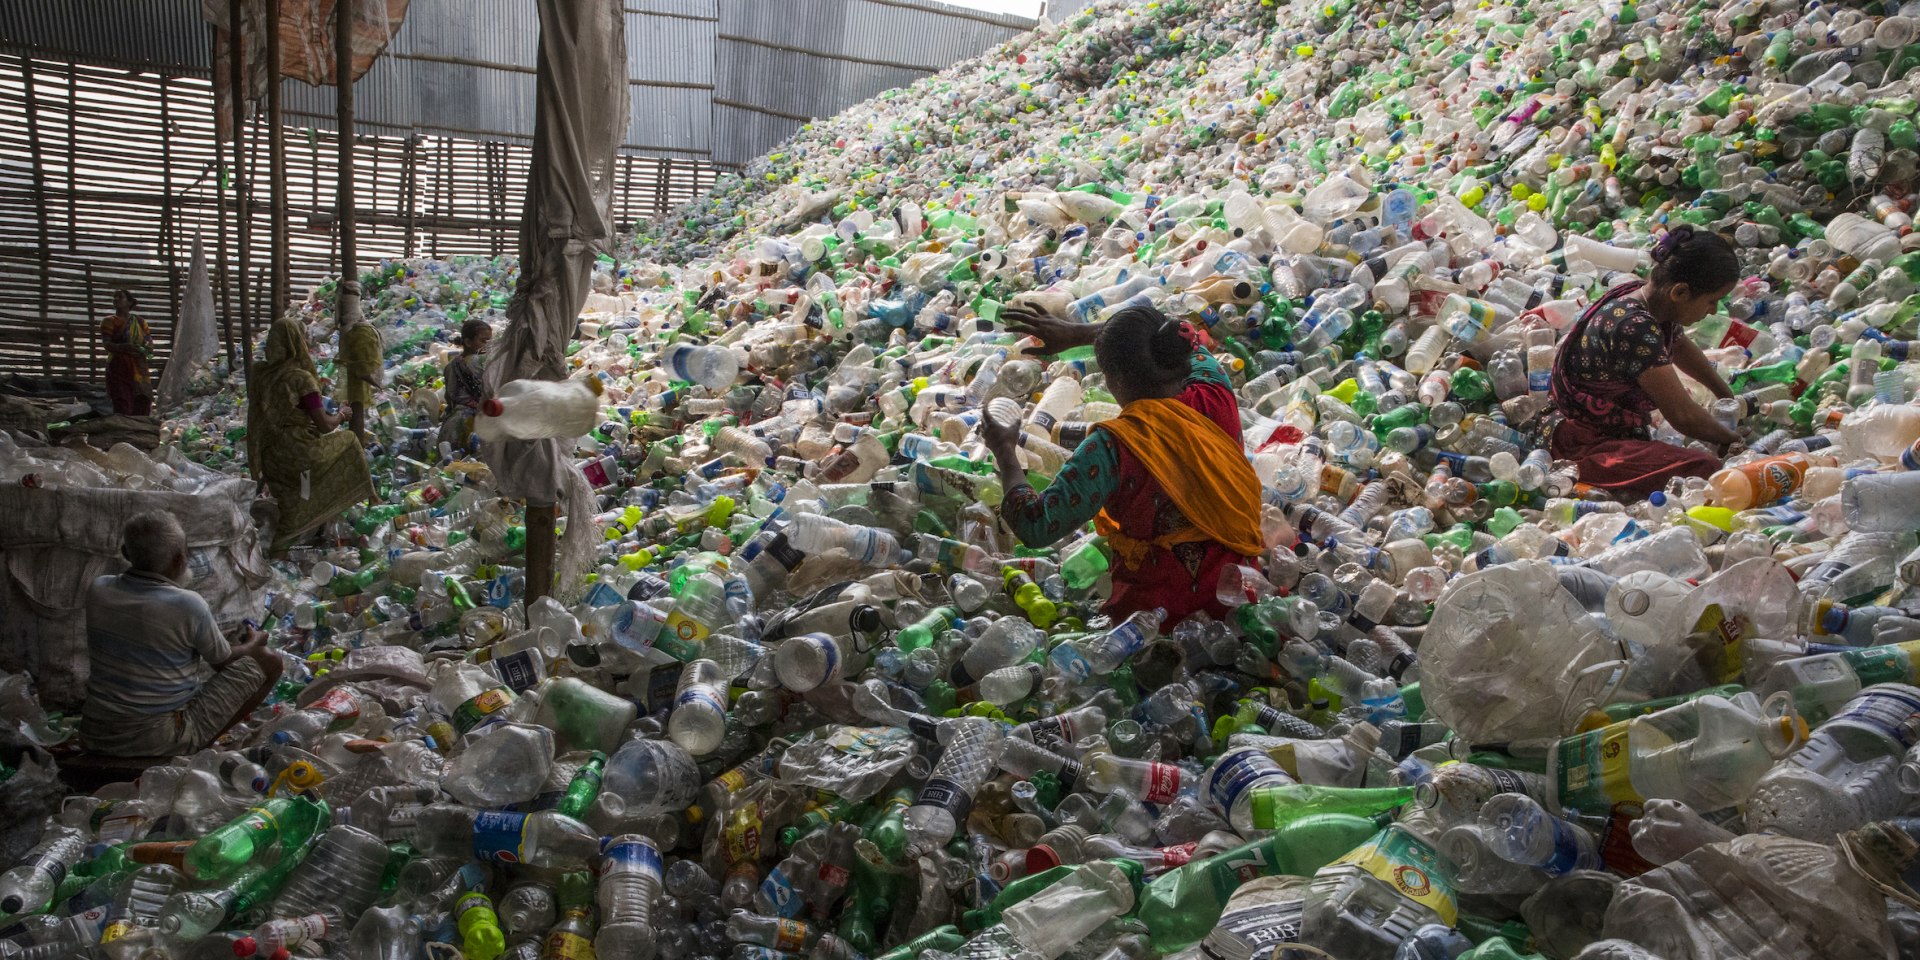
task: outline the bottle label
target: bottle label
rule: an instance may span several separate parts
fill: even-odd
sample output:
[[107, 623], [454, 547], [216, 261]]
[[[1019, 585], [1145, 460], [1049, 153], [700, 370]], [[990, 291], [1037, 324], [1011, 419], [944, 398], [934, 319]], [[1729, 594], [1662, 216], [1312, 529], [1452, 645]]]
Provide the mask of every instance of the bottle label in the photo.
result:
[[1334, 863], [1351, 864], [1389, 885], [1403, 896], [1430, 909], [1449, 927], [1458, 919], [1457, 903], [1448, 868], [1437, 852], [1406, 830], [1389, 828]]
[[1066, 760], [1057, 774], [1063, 791], [1070, 793], [1077, 790], [1084, 771], [1082, 763], [1076, 760]]
[[1180, 794], [1182, 771], [1177, 765], [1157, 763], [1149, 764], [1141, 799], [1147, 803], [1162, 804], [1170, 802]]
[[710, 630], [707, 626], [676, 610], [668, 616], [663, 630], [656, 639], [655, 647], [684, 663], [698, 658]]
[[503, 811], [484, 811], [476, 816], [473, 827], [473, 848], [476, 859], [507, 863], [524, 863], [523, 846], [527, 820], [526, 814]]
[[725, 705], [715, 694], [708, 684], [694, 684], [678, 692], [675, 701], [675, 710], [685, 707], [703, 707], [723, 715], [727, 712]]
[[1496, 788], [1494, 793], [1517, 793], [1540, 799], [1540, 791], [1536, 789], [1524, 778], [1516, 772], [1500, 768], [1490, 767], [1481, 768], [1494, 783]]
[[1198, 842], [1190, 842], [1184, 844], [1160, 848], [1160, 853], [1163, 866], [1170, 868], [1181, 866], [1190, 862], [1198, 846]]
[[550, 933], [541, 947], [540, 956], [545, 960], [597, 960], [592, 940], [579, 934], [563, 930], [555, 930]]
[[1609, 815], [1618, 803], [1640, 803], [1644, 800], [1633, 788], [1630, 777], [1627, 723], [1618, 723], [1566, 739], [1557, 746], [1558, 795], [1563, 805], [1597, 815]]
[[799, 921], [784, 918], [777, 921], [775, 937], [774, 949], [788, 953], [798, 953], [804, 949], [809, 930], [806, 924]]
[[846, 887], [850, 881], [850, 872], [845, 868], [833, 863], [823, 863], [817, 872], [817, 878], [826, 886], [837, 889]]
[[1765, 504], [1781, 498], [1799, 487], [1804, 478], [1805, 461], [1795, 457], [1766, 458], [1737, 468], [1745, 475], [1753, 490], [1752, 504]]
[[1865, 691], [1856, 697], [1821, 728], [1838, 724], [1837, 729], [1863, 729], [1898, 744], [1901, 752], [1913, 746], [1920, 735], [1920, 724], [1911, 722], [1920, 711], [1920, 699], [1897, 692], [1899, 688], [1882, 687]]
[[1840, 651], [1841, 656], [1853, 669], [1863, 686], [1881, 683], [1896, 683], [1915, 684], [1920, 676], [1920, 641], [1910, 641], [1898, 644]]
[[1055, 666], [1063, 675], [1076, 682], [1083, 682], [1094, 673], [1091, 663], [1073, 643], [1063, 643], [1053, 648], [1050, 657]]
[[1754, 342], [1758, 335], [1758, 329], [1739, 320], [1735, 319], [1730, 321], [1729, 326], [1719, 342], [1718, 346], [1722, 348], [1730, 346], [1749, 347]]
[[1244, 792], [1258, 781], [1278, 782], [1291, 780], [1277, 763], [1261, 751], [1249, 748], [1238, 752], [1229, 760], [1217, 764], [1209, 776], [1206, 785], [1209, 797], [1220, 811], [1231, 814]]
[[783, 531], [766, 544], [763, 552], [785, 570], [791, 573], [805, 559], [805, 555], [793, 547]]
[[540, 682], [541, 672], [534, 660], [535, 653], [531, 650], [522, 650], [493, 661], [494, 670], [508, 687], [517, 693], [526, 691]]
[[660, 852], [653, 843], [636, 840], [629, 840], [608, 847], [599, 868], [600, 875], [604, 876], [616, 867], [630, 868], [629, 872], [643, 873], [659, 879], [663, 871]]
[[468, 700], [456, 708], [451, 719], [457, 734], [463, 736], [516, 699], [515, 694], [505, 687], [498, 687], [483, 692]]
[[804, 899], [795, 887], [783, 868], [778, 866], [767, 875], [760, 885], [760, 893], [771, 906], [771, 912], [777, 917], [791, 919], [800, 913], [805, 904]]
[[1551, 391], [1551, 370], [1529, 371], [1528, 378], [1529, 391], [1535, 393], [1546, 393]]
[[1286, 951], [1277, 948], [1298, 943], [1302, 924], [1303, 901], [1292, 900], [1275, 903], [1264, 903], [1224, 914], [1199, 947], [1206, 960], [1251, 960], [1256, 957], [1285, 955]]
[[[457, 902], [454, 911], [455, 918], [464, 918], [465, 914], [471, 910], [484, 908], [492, 913], [492, 903], [486, 894], [478, 891], [471, 891], [461, 896]], [[322, 925], [321, 935], [324, 936], [324, 921]]]
[[972, 801], [968, 791], [960, 784], [950, 779], [939, 777], [933, 777], [926, 781], [920, 792], [915, 805], [940, 807], [950, 812], [955, 823], [964, 823]]

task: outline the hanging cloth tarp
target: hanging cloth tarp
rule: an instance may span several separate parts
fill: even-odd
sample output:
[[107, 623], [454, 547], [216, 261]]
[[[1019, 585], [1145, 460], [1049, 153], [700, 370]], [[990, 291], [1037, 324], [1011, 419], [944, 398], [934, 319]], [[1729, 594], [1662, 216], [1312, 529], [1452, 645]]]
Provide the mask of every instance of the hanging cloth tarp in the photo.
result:
[[[539, 0], [540, 38], [537, 69], [535, 133], [521, 225], [518, 280], [507, 310], [509, 322], [496, 341], [486, 374], [491, 391], [516, 379], [563, 380], [567, 374], [567, 349], [587, 294], [596, 251], [612, 236], [610, 210], [615, 150], [626, 135], [629, 110], [623, 11], [619, 0]], [[570, 458], [571, 439], [486, 443], [481, 454], [494, 473], [502, 494], [535, 504], [561, 504], [568, 516], [582, 520], [591, 510], [590, 491]], [[590, 555], [591, 524], [569, 522], [556, 567], [564, 584]]]
[[[316, 86], [335, 84], [334, 10], [338, 2], [350, 3], [354, 18], [353, 79], [358, 80], [386, 48], [405, 20], [410, 0], [281, 0], [279, 6], [280, 76], [297, 79]], [[202, 0], [203, 19], [214, 28], [212, 77], [216, 100], [215, 111], [218, 137], [231, 139], [229, 43], [230, 0]], [[266, 6], [264, 0], [242, 0], [244, 100], [252, 104], [264, 98], [271, 73], [266, 62], [265, 32]]]

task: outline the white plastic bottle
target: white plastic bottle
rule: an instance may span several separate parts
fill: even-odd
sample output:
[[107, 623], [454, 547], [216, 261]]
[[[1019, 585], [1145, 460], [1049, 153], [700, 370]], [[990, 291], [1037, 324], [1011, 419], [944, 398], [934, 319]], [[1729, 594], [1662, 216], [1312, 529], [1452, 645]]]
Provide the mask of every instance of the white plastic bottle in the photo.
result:
[[597, 423], [604, 386], [598, 376], [565, 381], [517, 380], [501, 386], [497, 394], [483, 403], [474, 425], [474, 434], [487, 443], [507, 439], [529, 440], [546, 438], [571, 439], [586, 435]]

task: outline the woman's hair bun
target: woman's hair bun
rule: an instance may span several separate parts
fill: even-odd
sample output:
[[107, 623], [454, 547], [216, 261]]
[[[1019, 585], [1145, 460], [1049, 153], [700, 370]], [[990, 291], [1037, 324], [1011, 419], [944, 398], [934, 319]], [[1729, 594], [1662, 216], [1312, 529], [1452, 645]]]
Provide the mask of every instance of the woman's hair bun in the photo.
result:
[[1150, 348], [1155, 366], [1162, 370], [1176, 369], [1184, 372], [1191, 359], [1192, 345], [1183, 334], [1180, 323], [1170, 320], [1161, 324], [1151, 337]]
[[1695, 228], [1690, 224], [1681, 224], [1670, 229], [1655, 246], [1650, 254], [1654, 263], [1664, 263], [1683, 245], [1689, 242], [1695, 234]]

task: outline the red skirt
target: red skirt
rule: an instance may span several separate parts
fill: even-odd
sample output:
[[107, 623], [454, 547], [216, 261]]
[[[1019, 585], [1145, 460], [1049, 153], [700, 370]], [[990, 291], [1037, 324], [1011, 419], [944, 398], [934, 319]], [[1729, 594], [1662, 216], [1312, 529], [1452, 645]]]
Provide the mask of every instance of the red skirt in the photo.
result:
[[1576, 463], [1580, 481], [1619, 495], [1641, 498], [1664, 487], [1669, 479], [1676, 476], [1707, 477], [1722, 468], [1723, 461], [1709, 453], [1656, 441], [1608, 437], [1580, 421], [1565, 419], [1555, 426], [1549, 449], [1554, 459]]

